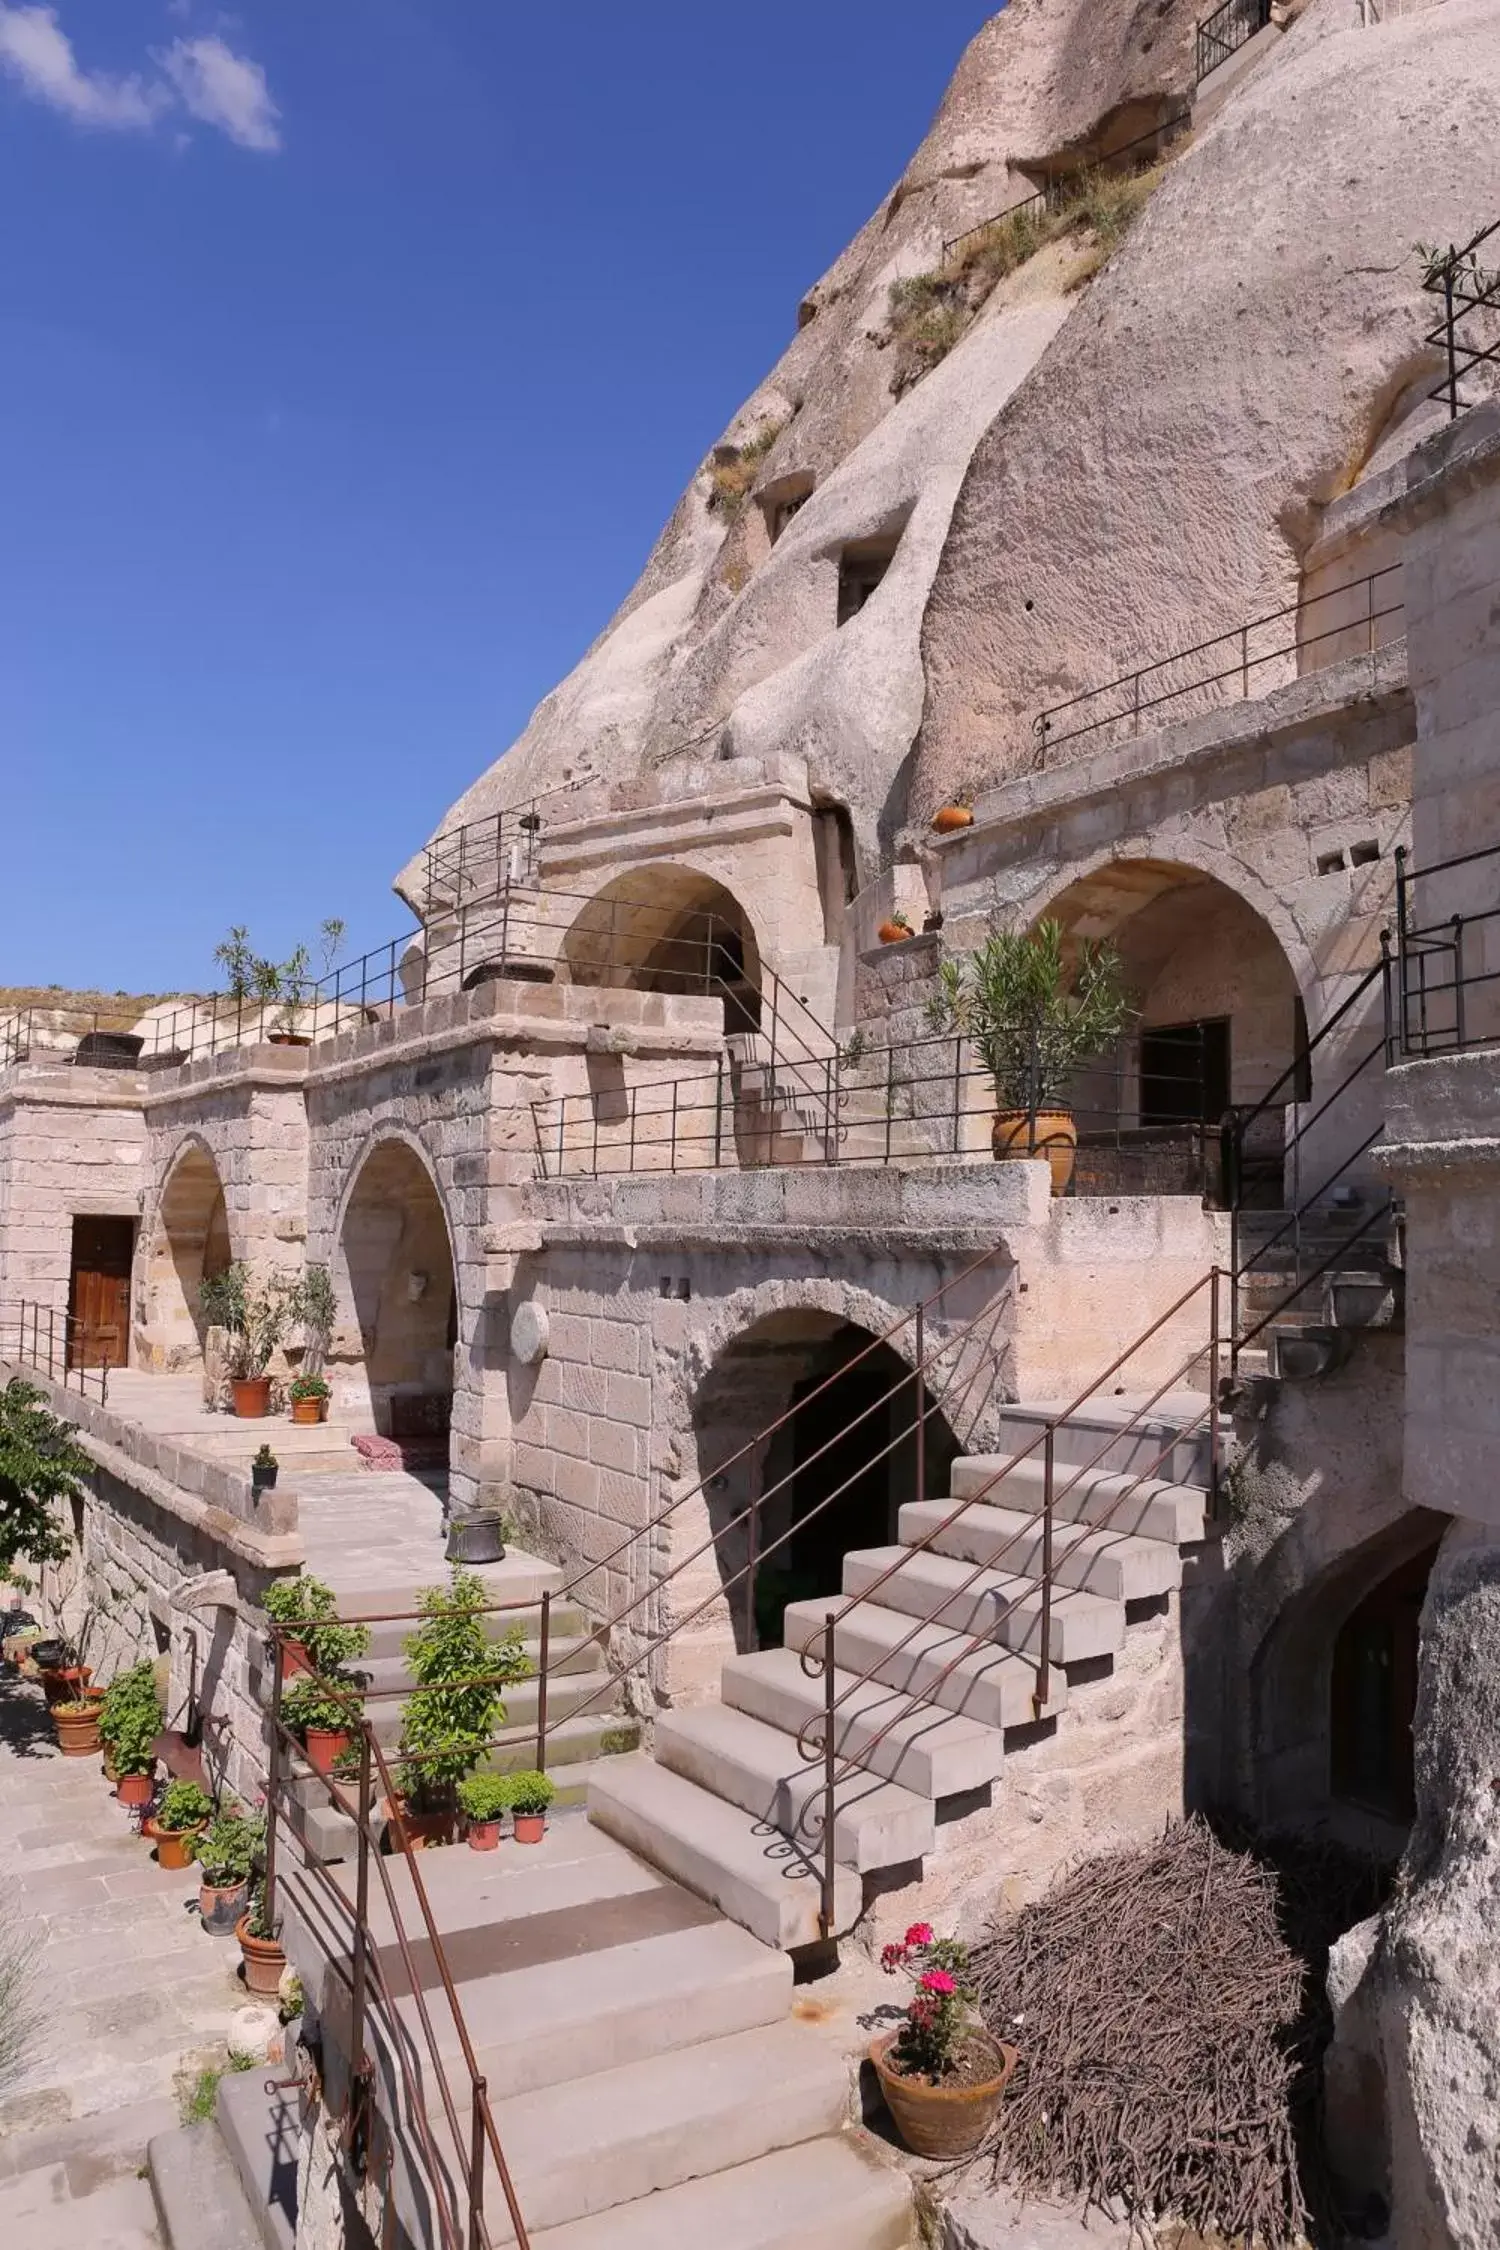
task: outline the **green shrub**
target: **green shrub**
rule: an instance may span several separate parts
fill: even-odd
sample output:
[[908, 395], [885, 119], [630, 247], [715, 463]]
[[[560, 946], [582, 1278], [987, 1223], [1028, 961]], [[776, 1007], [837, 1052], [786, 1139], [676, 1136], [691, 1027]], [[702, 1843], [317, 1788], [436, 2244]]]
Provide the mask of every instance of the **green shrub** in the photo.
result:
[[72, 1549], [58, 1516], [58, 1503], [80, 1499], [94, 1464], [74, 1441], [74, 1427], [49, 1412], [43, 1391], [16, 1377], [0, 1389], [0, 1565], [8, 1571], [20, 1557], [38, 1563], [65, 1560]]
[[478, 1824], [498, 1819], [509, 1804], [507, 1777], [487, 1772], [468, 1775], [458, 1784], [457, 1795], [460, 1808], [470, 1820]]
[[710, 464], [709, 506], [730, 521], [735, 520], [742, 511], [755, 483], [761, 464], [782, 433], [785, 424], [773, 421], [765, 424], [742, 445], [721, 448], [719, 457]]
[[154, 1664], [147, 1659], [117, 1676], [107, 1689], [100, 1708], [99, 1725], [101, 1739], [113, 1749], [118, 1734], [131, 1709], [149, 1710], [154, 1716], [153, 1735], [160, 1730], [164, 1715], [157, 1697]]
[[363, 1711], [363, 1690], [353, 1676], [305, 1675], [297, 1676], [282, 1696], [281, 1715], [284, 1725], [293, 1732], [305, 1735], [310, 1730], [333, 1733], [353, 1731], [359, 1725]]
[[123, 1776], [150, 1773], [155, 1760], [155, 1744], [164, 1724], [164, 1715], [153, 1694], [151, 1702], [137, 1701], [128, 1704], [117, 1716], [108, 1742], [116, 1771]]
[[528, 1677], [532, 1667], [524, 1654], [522, 1628], [516, 1623], [497, 1642], [488, 1639], [485, 1628], [486, 1590], [478, 1575], [454, 1565], [448, 1585], [426, 1589], [420, 1598], [421, 1624], [403, 1645], [417, 1685], [403, 1703], [400, 1784], [414, 1809], [445, 1812], [453, 1806], [457, 1785], [477, 1767], [492, 1734], [506, 1722], [500, 1685]]
[[164, 1793], [156, 1818], [158, 1827], [168, 1831], [181, 1831], [208, 1821], [213, 1815], [213, 1801], [198, 1784], [190, 1780], [178, 1779], [171, 1782]]
[[336, 1598], [331, 1588], [313, 1576], [304, 1574], [274, 1582], [261, 1597], [265, 1613], [288, 1630], [288, 1634], [303, 1646], [314, 1669], [325, 1676], [338, 1677], [346, 1666], [369, 1650], [370, 1627], [356, 1621], [345, 1622], [338, 1619]]
[[220, 1812], [197, 1839], [195, 1856], [201, 1867], [204, 1881], [215, 1888], [225, 1888], [248, 1880], [264, 1851], [265, 1823], [263, 1819], [233, 1809]]
[[504, 1800], [514, 1814], [524, 1816], [542, 1814], [551, 1806], [556, 1794], [555, 1785], [550, 1776], [536, 1771], [522, 1770], [498, 1777], [504, 1790]]

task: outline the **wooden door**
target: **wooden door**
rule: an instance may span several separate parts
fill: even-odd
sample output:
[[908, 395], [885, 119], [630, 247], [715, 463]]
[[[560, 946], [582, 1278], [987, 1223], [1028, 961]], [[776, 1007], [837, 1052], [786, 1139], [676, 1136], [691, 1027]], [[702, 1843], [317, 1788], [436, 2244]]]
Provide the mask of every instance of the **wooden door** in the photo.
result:
[[130, 1284], [136, 1221], [131, 1217], [77, 1217], [73, 1221], [68, 1343], [68, 1365], [76, 1367], [122, 1366], [128, 1358]]

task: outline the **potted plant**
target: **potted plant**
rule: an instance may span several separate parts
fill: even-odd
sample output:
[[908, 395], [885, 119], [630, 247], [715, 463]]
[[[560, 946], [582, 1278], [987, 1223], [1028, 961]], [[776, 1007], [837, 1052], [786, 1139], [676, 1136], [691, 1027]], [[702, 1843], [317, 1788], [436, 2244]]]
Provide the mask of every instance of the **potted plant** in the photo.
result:
[[101, 1707], [100, 1701], [91, 1697], [51, 1704], [50, 1714], [61, 1753], [66, 1757], [92, 1756], [99, 1751], [101, 1741], [99, 1728]]
[[98, 1715], [98, 1731], [104, 1751], [104, 1772], [116, 1784], [121, 1778], [116, 1756], [117, 1739], [132, 1725], [129, 1715], [136, 1708], [144, 1715], [141, 1728], [148, 1744], [153, 1743], [163, 1724], [163, 1714], [157, 1694], [154, 1663], [147, 1660], [116, 1676], [104, 1693]]
[[281, 1707], [283, 1723], [302, 1737], [309, 1764], [320, 1775], [331, 1778], [336, 1760], [350, 1747], [363, 1709], [362, 1686], [351, 1673], [320, 1671], [299, 1676], [285, 1692]]
[[993, 1082], [997, 1109], [991, 1136], [996, 1158], [1045, 1155], [1051, 1166], [1053, 1193], [1065, 1191], [1072, 1175], [1077, 1135], [1073, 1115], [1061, 1104], [1069, 1084], [1084, 1065], [1121, 1036], [1129, 1016], [1118, 953], [1110, 944], [1081, 940], [1071, 963], [1066, 959], [1061, 924], [1046, 918], [1029, 933], [1008, 932], [992, 921], [982, 946], [962, 960], [948, 957], [939, 964], [939, 987], [927, 1005], [928, 1023], [937, 1032], [954, 1032], [972, 1042]]
[[972, 2010], [967, 1948], [955, 1939], [937, 1939], [927, 1923], [909, 1927], [902, 1943], [885, 1946], [880, 1963], [888, 1975], [906, 1970], [918, 1987], [898, 2028], [875, 2041], [869, 2051], [885, 2100], [903, 2140], [916, 2155], [951, 2160], [971, 2153], [986, 2135], [1018, 2058], [1015, 2047], [994, 2040]]
[[[109, 1737], [117, 1777], [116, 1794], [120, 1805], [138, 1809], [149, 1805], [154, 1792], [156, 1743], [163, 1727], [163, 1714], [153, 1687], [149, 1702], [143, 1698], [129, 1701], [118, 1715]], [[105, 1719], [101, 1712], [101, 1738]]]
[[195, 1852], [201, 1871], [199, 1906], [201, 1925], [210, 1934], [230, 1934], [249, 1907], [249, 1882], [264, 1847], [265, 1825], [263, 1819], [234, 1808], [221, 1810], [196, 1839]]
[[155, 1816], [143, 1822], [143, 1833], [155, 1842], [158, 1863], [162, 1868], [176, 1871], [186, 1869], [194, 1860], [196, 1839], [212, 1817], [213, 1802], [197, 1783], [186, 1779], [175, 1779], [167, 1786]]
[[932, 816], [931, 827], [936, 834], [945, 835], [959, 832], [972, 825], [974, 816], [971, 807], [959, 800], [954, 800], [940, 807]]
[[249, 1908], [235, 1925], [235, 1933], [240, 1945], [247, 1991], [266, 1997], [278, 1997], [287, 1957], [266, 1912], [263, 1869], [258, 1867], [252, 1882]]
[[251, 1475], [252, 1491], [256, 1494], [275, 1487], [279, 1466], [278, 1460], [268, 1444], [262, 1443], [251, 1462]]
[[331, 1388], [321, 1375], [301, 1373], [297, 1375], [288, 1386], [288, 1396], [290, 1403], [290, 1419], [294, 1425], [304, 1426], [318, 1425], [326, 1419]]
[[261, 1605], [268, 1617], [283, 1628], [298, 1627], [297, 1633], [285, 1629], [278, 1637], [283, 1653], [284, 1676], [288, 1678], [311, 1669], [304, 1628], [319, 1618], [332, 1616], [334, 1609], [334, 1597], [330, 1588], [314, 1578], [302, 1574], [273, 1582], [261, 1596]]
[[541, 1841], [545, 1832], [547, 1811], [556, 1796], [555, 1785], [549, 1776], [538, 1771], [522, 1770], [502, 1776], [505, 1799], [511, 1810], [515, 1841], [519, 1844], [535, 1844]]
[[501, 1818], [510, 1801], [506, 1777], [488, 1772], [467, 1775], [458, 1785], [458, 1801], [466, 1819], [468, 1845], [474, 1851], [491, 1851], [498, 1847]]
[[83, 1689], [92, 1677], [92, 1669], [79, 1663], [77, 1650], [72, 1644], [53, 1637], [34, 1644], [32, 1654], [40, 1676], [49, 1709], [60, 1703], [81, 1700]]
[[[246, 926], [237, 924], [215, 950], [214, 958], [226, 971], [226, 997], [241, 1010], [252, 1009], [252, 1027], [263, 1030], [273, 1045], [310, 1046], [312, 1037], [302, 1029], [302, 1012], [309, 1007], [316, 1009], [318, 986], [309, 974], [311, 956], [307, 944], [298, 944], [284, 963], [254, 954]], [[345, 924], [332, 917], [319, 927], [325, 974], [330, 972], [344, 936]], [[267, 1028], [266, 1010], [276, 1009]]]
[[398, 1831], [418, 1843], [451, 1841], [456, 1822], [458, 1785], [479, 1766], [493, 1733], [506, 1722], [500, 1686], [530, 1675], [520, 1624], [513, 1624], [498, 1641], [490, 1641], [485, 1630], [486, 1589], [478, 1575], [454, 1565], [448, 1585], [426, 1589], [420, 1598], [421, 1624], [403, 1645], [416, 1684], [403, 1703], [400, 1748]]
[[902, 942], [913, 935], [912, 925], [903, 911], [896, 910], [878, 926], [877, 936], [882, 944]]
[[236, 1261], [201, 1283], [198, 1310], [207, 1324], [225, 1330], [227, 1367], [236, 1416], [262, 1419], [270, 1410], [271, 1380], [266, 1371], [273, 1354], [295, 1316], [296, 1284], [280, 1274], [258, 1285], [243, 1261]]

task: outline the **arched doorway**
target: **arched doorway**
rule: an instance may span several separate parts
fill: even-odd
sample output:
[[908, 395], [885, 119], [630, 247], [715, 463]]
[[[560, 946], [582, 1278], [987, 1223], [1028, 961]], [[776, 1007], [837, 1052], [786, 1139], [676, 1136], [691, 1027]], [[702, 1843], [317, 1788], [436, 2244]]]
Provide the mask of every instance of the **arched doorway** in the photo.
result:
[[1335, 1801], [1380, 1819], [1408, 1826], [1414, 1815], [1413, 1723], [1416, 1705], [1421, 1610], [1440, 1541], [1433, 1541], [1384, 1577], [1347, 1616], [1334, 1643], [1330, 1679], [1330, 1790]]
[[[743, 1574], [751, 1551], [745, 1525], [719, 1542], [718, 1560], [741, 1648], [779, 1646], [787, 1603], [841, 1592], [845, 1554], [895, 1542], [901, 1505], [918, 1497], [916, 1390], [911, 1367], [867, 1329], [811, 1306], [770, 1313], [738, 1336], [719, 1356], [700, 1387], [693, 1411], [698, 1457], [715, 1529], [735, 1523], [756, 1500], [754, 1597]], [[929, 1398], [923, 1436], [925, 1486], [928, 1494], [945, 1492], [958, 1441]], [[735, 1460], [766, 1429], [770, 1437]]]
[[567, 977], [574, 983], [722, 997], [727, 1031], [757, 1030], [760, 1020], [760, 963], [750, 920], [731, 892], [711, 878], [677, 865], [652, 863], [615, 878], [584, 906], [566, 935], [562, 957]]
[[1246, 1192], [1273, 1209], [1282, 1201], [1286, 1109], [1307, 1092], [1298, 1075], [1308, 1038], [1302, 999], [1292, 967], [1274, 931], [1246, 899], [1215, 878], [1183, 864], [1144, 859], [1110, 861], [1067, 887], [1045, 910], [1071, 940], [1108, 940], [1118, 951], [1136, 1017], [1118, 1049], [1082, 1073], [1071, 1094], [1080, 1129], [1080, 1183], [1111, 1189], [1222, 1194], [1218, 1131], [1227, 1108], [1254, 1108], [1273, 1092], [1276, 1099], [1248, 1128]]
[[206, 1328], [198, 1305], [203, 1281], [225, 1270], [232, 1261], [224, 1187], [214, 1160], [204, 1143], [193, 1141], [180, 1152], [164, 1183], [148, 1250], [145, 1277], [145, 1316], [142, 1358], [150, 1365], [175, 1371], [201, 1365]]
[[458, 1309], [455, 1267], [446, 1215], [428, 1167], [408, 1141], [393, 1139], [376, 1144], [362, 1163], [344, 1208], [335, 1272], [343, 1328], [358, 1330], [358, 1364], [334, 1370], [354, 1412], [366, 1411], [375, 1430], [400, 1445], [405, 1467], [437, 1476], [446, 1472], [455, 1380]]

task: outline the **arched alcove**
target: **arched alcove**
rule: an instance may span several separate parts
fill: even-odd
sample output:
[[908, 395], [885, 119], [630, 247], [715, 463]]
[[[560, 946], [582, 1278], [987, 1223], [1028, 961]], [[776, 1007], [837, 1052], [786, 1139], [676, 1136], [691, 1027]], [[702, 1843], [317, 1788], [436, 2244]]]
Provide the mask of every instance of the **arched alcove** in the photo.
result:
[[366, 1410], [375, 1429], [402, 1444], [410, 1466], [442, 1471], [446, 1466], [455, 1379], [454, 1358], [458, 1335], [458, 1305], [454, 1258], [446, 1215], [431, 1173], [409, 1141], [393, 1138], [378, 1142], [362, 1161], [344, 1208], [334, 1272], [342, 1335], [358, 1331], [358, 1366], [334, 1371], [354, 1413]]
[[580, 910], [563, 943], [563, 971], [573, 983], [672, 993], [710, 995], [723, 998], [728, 1031], [757, 1029], [760, 1019], [760, 962], [750, 918], [728, 888], [704, 874], [669, 863], [652, 863], [616, 877]]
[[202, 1142], [191, 1141], [182, 1149], [169, 1171], [160, 1196], [147, 1254], [144, 1282], [144, 1357], [149, 1364], [170, 1369], [188, 1368], [201, 1363], [205, 1328], [198, 1304], [202, 1283], [232, 1262], [224, 1187], [213, 1156]]

